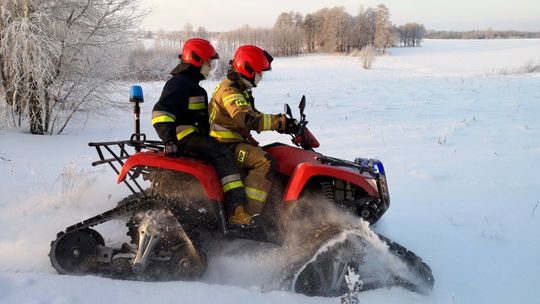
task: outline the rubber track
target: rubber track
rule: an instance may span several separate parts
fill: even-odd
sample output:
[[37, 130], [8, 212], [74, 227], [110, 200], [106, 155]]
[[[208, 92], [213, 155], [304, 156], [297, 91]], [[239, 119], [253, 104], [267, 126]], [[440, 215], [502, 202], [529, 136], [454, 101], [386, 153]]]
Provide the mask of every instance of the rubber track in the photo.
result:
[[151, 197], [142, 197], [140, 198], [136, 198], [121, 205], [109, 210], [68, 227], [64, 231], [57, 233], [57, 238], [61, 236], [66, 233], [69, 233], [87, 228], [89, 228], [97, 225], [117, 218], [125, 215], [129, 215], [139, 210], [148, 205], [157, 203], [164, 205], [168, 205], [166, 199], [159, 199]]

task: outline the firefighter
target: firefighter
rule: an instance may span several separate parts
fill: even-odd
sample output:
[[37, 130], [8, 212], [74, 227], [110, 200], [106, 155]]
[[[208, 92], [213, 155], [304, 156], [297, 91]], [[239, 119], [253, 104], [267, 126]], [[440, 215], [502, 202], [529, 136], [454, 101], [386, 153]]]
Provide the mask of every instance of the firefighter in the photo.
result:
[[270, 155], [260, 148], [250, 134], [250, 130], [261, 131], [275, 130], [281, 133], [293, 133], [299, 128], [298, 121], [288, 118], [283, 114], [272, 115], [259, 112], [255, 107], [254, 100], [251, 90], [262, 80], [263, 71], [271, 70], [272, 56], [257, 46], [249, 45], [240, 46], [236, 51], [226, 78], [214, 90], [209, 106], [210, 120], [210, 134], [220, 142], [228, 144], [234, 153], [237, 165], [241, 168], [247, 170], [244, 182], [248, 204], [237, 206], [229, 220], [231, 225], [248, 225], [252, 223], [253, 216], [260, 214], [268, 197], [274, 174], [274, 161]]
[[180, 62], [171, 72], [172, 76], [165, 84], [160, 98], [153, 108], [152, 117], [152, 124], [158, 135], [164, 143], [166, 156], [174, 157], [184, 154], [203, 159], [213, 165], [220, 179], [225, 199], [225, 210], [227, 217], [233, 212], [236, 206], [245, 204], [246, 200], [245, 190], [238, 169], [235, 164], [231, 150], [225, 145], [219, 143], [209, 136], [208, 97], [206, 90], [199, 85], [200, 81], [206, 79], [212, 67], [212, 60], [220, 58], [215, 49], [207, 40], [199, 38], [193, 38], [186, 41], [183, 46], [182, 52], [179, 56]]

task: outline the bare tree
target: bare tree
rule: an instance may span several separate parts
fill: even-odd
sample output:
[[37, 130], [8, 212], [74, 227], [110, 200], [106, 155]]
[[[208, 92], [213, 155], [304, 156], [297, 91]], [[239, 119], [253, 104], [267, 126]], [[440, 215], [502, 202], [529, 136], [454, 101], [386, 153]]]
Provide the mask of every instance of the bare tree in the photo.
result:
[[422, 40], [426, 33], [426, 29], [423, 25], [416, 23], [408, 23], [399, 27], [398, 30], [400, 38], [400, 44], [405, 47], [411, 47], [420, 46]]
[[385, 52], [386, 48], [392, 46], [394, 43], [394, 34], [392, 30], [392, 25], [390, 21], [390, 11], [385, 5], [381, 4], [376, 7], [375, 12], [375, 23], [374, 44], [375, 48], [379, 49], [383, 53]]
[[371, 8], [367, 8], [366, 10], [361, 11], [358, 18], [359, 18], [360, 31], [359, 46], [361, 48], [368, 45], [374, 45], [375, 41], [376, 21], [376, 14], [375, 10]]
[[54, 58], [58, 56], [59, 47], [40, 30], [47, 25], [47, 20], [43, 14], [35, 13], [34, 8], [29, 5], [28, 1], [21, 2], [17, 1], [7, 1], [2, 4], [0, 19], [2, 27], [0, 34], [0, 71], [7, 104], [18, 118], [16, 123], [20, 123], [21, 115], [26, 114], [30, 121], [31, 133], [36, 134], [43, 134], [47, 126], [44, 122], [50, 115], [50, 111], [43, 111], [39, 101], [46, 98], [46, 92], [44, 88], [54, 80], [55, 68]]
[[316, 19], [312, 14], [308, 14], [305, 18], [303, 25], [304, 35], [308, 54], [309, 53], [315, 52], [316, 39], [315, 38], [317, 33], [315, 32], [317, 31], [316, 24]]
[[4, 0], [0, 1], [0, 72], [6, 104], [13, 117], [19, 117], [19, 124], [27, 118], [30, 126], [30, 132], [34, 134], [60, 134], [76, 114], [95, 110], [97, 105], [104, 105], [104, 101], [108, 100], [105, 95], [113, 80], [120, 78], [123, 73], [117, 67], [117, 60], [122, 57], [122, 51], [130, 37], [127, 31], [132, 30], [143, 15], [137, 8], [135, 0]]
[[147, 48], [141, 43], [137, 44], [126, 53], [127, 60], [125, 62], [126, 67], [122, 68], [127, 72], [123, 78], [127, 80], [150, 81], [165, 80], [174, 66], [178, 63], [178, 56], [181, 49], [175, 44], [169, 44], [161, 42], [151, 47]]
[[189, 22], [184, 25], [184, 38], [187, 39], [188, 39], [192, 37], [194, 33], [193, 30], [193, 25]]
[[209, 35], [207, 31], [204, 27], [200, 26], [199, 26], [195, 34], [195, 36], [200, 38], [207, 39], [209, 38]]

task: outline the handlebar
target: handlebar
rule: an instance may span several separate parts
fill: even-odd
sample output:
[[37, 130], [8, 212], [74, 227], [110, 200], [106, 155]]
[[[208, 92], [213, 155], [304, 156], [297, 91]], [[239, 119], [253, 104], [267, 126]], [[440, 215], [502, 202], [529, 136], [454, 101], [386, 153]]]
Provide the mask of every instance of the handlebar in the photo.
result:
[[[308, 122], [306, 116], [304, 112], [306, 101], [305, 95], [303, 95], [301, 100], [299, 104], [300, 114], [300, 118], [299, 123], [300, 127], [298, 129], [295, 133], [291, 134], [292, 140], [291, 138], [292, 143], [304, 149], [310, 149], [319, 147], [320, 144], [313, 134], [311, 133], [307, 127]], [[285, 104], [285, 111], [287, 115], [291, 118], [293, 118], [291, 109], [288, 104]]]

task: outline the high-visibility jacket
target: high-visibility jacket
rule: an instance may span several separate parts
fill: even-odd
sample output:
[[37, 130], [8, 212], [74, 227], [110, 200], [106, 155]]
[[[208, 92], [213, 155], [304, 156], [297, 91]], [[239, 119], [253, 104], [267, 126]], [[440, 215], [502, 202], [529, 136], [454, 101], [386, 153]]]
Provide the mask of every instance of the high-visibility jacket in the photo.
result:
[[254, 100], [250, 89], [246, 89], [243, 85], [236, 81], [226, 78], [216, 88], [213, 93], [209, 104], [210, 126], [210, 135], [219, 141], [225, 143], [246, 142], [246, 136], [250, 130], [261, 131], [273, 130], [284, 131], [286, 124], [286, 119], [283, 114], [275, 115], [262, 113], [256, 110], [254, 106]]
[[[196, 68], [190, 66], [186, 69], [182, 69], [178, 67], [173, 71], [173, 76], [166, 82], [159, 100], [154, 106], [152, 114], [152, 123], [162, 141], [167, 142], [178, 140], [179, 141], [194, 132], [198, 132], [207, 136], [209, 131], [208, 118], [208, 98], [206, 90], [198, 84], [204, 78]], [[180, 69], [179, 73], [174, 72]]]

